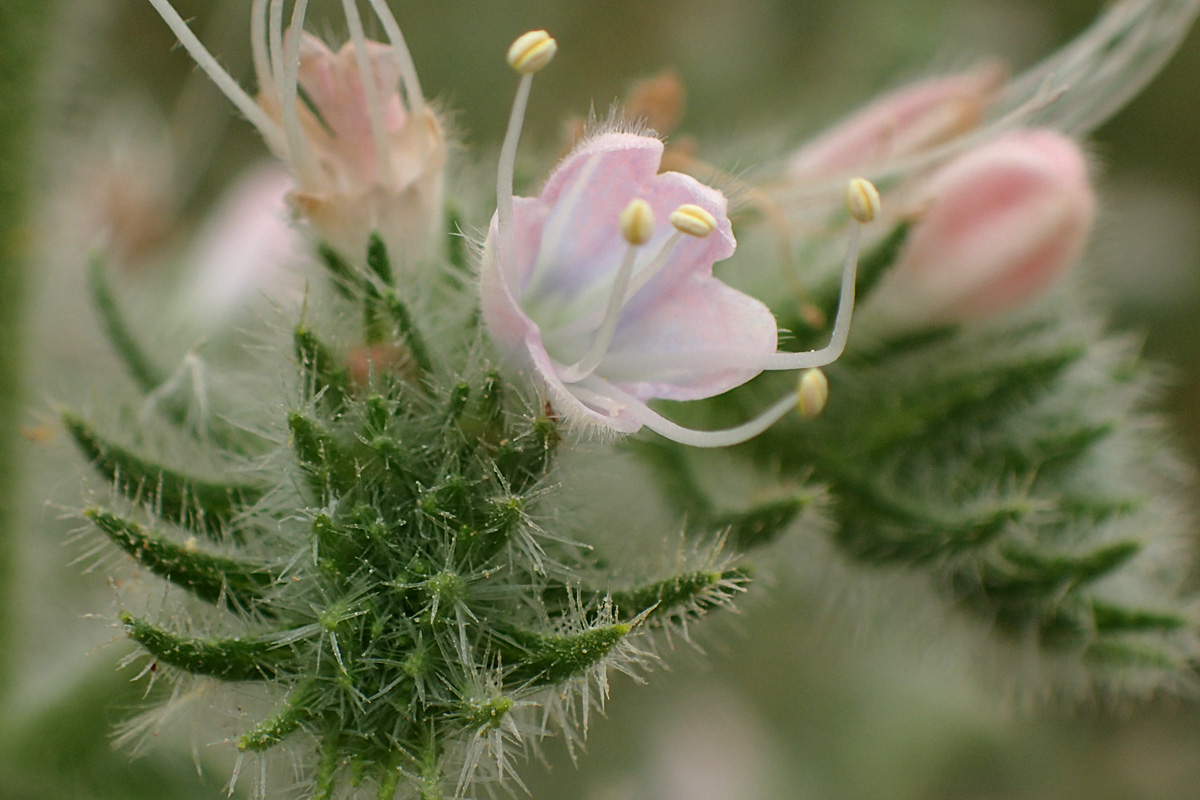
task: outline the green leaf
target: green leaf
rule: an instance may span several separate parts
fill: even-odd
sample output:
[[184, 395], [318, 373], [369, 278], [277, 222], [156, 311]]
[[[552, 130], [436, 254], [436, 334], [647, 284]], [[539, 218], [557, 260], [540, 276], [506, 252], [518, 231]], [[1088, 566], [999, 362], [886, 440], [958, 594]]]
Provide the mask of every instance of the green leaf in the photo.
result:
[[799, 493], [759, 503], [742, 511], [717, 513], [708, 519], [706, 525], [710, 530], [727, 531], [727, 541], [735, 551], [744, 552], [773, 543], [813, 501], [810, 493]]
[[267, 637], [209, 638], [181, 636], [159, 628], [126, 612], [122, 612], [119, 617], [126, 627], [128, 636], [140, 644], [159, 661], [195, 674], [204, 675], [230, 681], [247, 681], [270, 680], [280, 677], [295, 656], [294, 650]]
[[312, 718], [311, 706], [319, 687], [318, 681], [310, 680], [292, 688], [286, 699], [284, 708], [275, 715], [243, 734], [238, 743], [239, 749], [245, 751], [265, 751], [289, 736]]
[[611, 592], [610, 597], [618, 612], [627, 617], [649, 611], [648, 621], [661, 620], [680, 614], [699, 616], [719, 606], [728, 604], [730, 595], [741, 589], [748, 579], [748, 575], [743, 569], [731, 569], [722, 571], [699, 571], [681, 574], [636, 588]]
[[311, 486], [323, 498], [333, 495], [343, 495], [355, 488], [358, 478], [357, 461], [352, 455], [345, 453], [333, 435], [315, 420], [297, 411], [291, 411], [288, 417], [291, 444], [301, 465], [309, 476]]
[[496, 640], [506, 663], [514, 666], [509, 680], [516, 684], [547, 685], [557, 684], [582, 675], [600, 663], [630, 633], [631, 625], [620, 623], [590, 629], [576, 634], [558, 636], [537, 633], [516, 628], [506, 628], [502, 639]]
[[1095, 600], [1092, 604], [1093, 621], [1097, 631], [1103, 634], [1124, 633], [1167, 632], [1184, 630], [1190, 626], [1189, 620], [1180, 615], [1118, 606]]
[[235, 518], [262, 498], [266, 492], [265, 487], [242, 483], [202, 480], [156, 464], [102, 438], [88, 423], [70, 411], [63, 411], [62, 418], [65, 426], [80, 449], [102, 475], [114, 483], [118, 491], [131, 500], [145, 505], [166, 520], [217, 539], [226, 531], [235, 529]]
[[385, 305], [392, 317], [412, 357], [414, 362], [423, 374], [427, 374], [433, 371], [433, 364], [426, 341], [414, 322], [408, 307], [395, 291], [389, 291], [384, 294], [383, 300]]
[[207, 554], [185, 545], [177, 544], [147, 531], [135, 523], [99, 509], [88, 509], [84, 514], [116, 544], [151, 572], [189, 591], [207, 602], [216, 603], [224, 600], [242, 608], [255, 607], [276, 579], [270, 571], [262, 567], [233, 559]]
[[294, 331], [294, 348], [304, 377], [303, 386], [307, 396], [319, 396], [324, 407], [335, 413], [341, 409], [350, 393], [350, 379], [344, 366], [337, 363], [328, 347], [323, 343], [302, 323]]
[[380, 279], [387, 286], [395, 286], [394, 274], [391, 261], [384, 242], [378, 233], [372, 233], [369, 238], [367, 252], [367, 265]]
[[168, 378], [143, 350], [129, 328], [117, 304], [109, 283], [103, 259], [97, 255], [91, 260], [88, 284], [93, 303], [100, 316], [103, 328], [112, 346], [141, 390], [147, 394], [163, 383]]

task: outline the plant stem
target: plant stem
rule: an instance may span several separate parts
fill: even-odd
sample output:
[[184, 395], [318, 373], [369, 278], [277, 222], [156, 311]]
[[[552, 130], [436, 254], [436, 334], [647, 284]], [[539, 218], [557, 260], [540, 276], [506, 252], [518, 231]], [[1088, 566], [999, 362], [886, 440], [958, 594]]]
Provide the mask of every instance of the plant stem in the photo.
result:
[[[28, 254], [28, 223], [24, 201], [29, 186], [33, 124], [36, 116], [36, 92], [40, 35], [55, 3], [50, 0], [5, 0], [0, 5], [0, 653], [8, 653], [11, 626], [9, 588], [14, 567], [17, 479], [14, 443], [22, 411], [21, 309], [24, 298], [23, 263]], [[0, 692], [9, 684], [7, 658], [0, 662]]]

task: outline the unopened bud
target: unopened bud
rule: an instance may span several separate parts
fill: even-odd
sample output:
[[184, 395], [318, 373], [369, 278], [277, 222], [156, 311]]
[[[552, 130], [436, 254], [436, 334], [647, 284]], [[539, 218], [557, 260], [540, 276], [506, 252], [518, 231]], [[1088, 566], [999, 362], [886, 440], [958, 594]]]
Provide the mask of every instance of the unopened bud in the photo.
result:
[[688, 235], [701, 238], [705, 237], [712, 233], [717, 227], [717, 222], [713, 215], [701, 207], [691, 204], [683, 204], [670, 214], [670, 222], [677, 230]]
[[510, 47], [507, 54], [507, 61], [513, 69], [522, 74], [528, 74], [536, 72], [548, 65], [555, 55], [558, 48], [556, 40], [544, 30], [534, 30], [526, 33], [516, 39]]
[[1011, 133], [969, 151], [934, 174], [919, 194], [924, 210], [914, 223], [908, 241], [894, 268], [877, 290], [889, 314], [909, 323], [947, 322], [979, 318], [1009, 310], [1042, 294], [1080, 258], [1095, 219], [1096, 197], [1088, 178], [1085, 155], [1073, 140], [1047, 129]]
[[881, 202], [879, 192], [871, 182], [861, 178], [854, 178], [848, 182], [845, 197], [846, 205], [852, 217], [860, 223], [866, 224], [873, 221], [880, 212], [881, 208]]
[[654, 215], [649, 203], [642, 199], [635, 199], [629, 203], [620, 216], [620, 229], [625, 239], [632, 245], [641, 245], [649, 241], [654, 231]]
[[865, 172], [886, 161], [919, 153], [974, 129], [1006, 78], [1006, 70], [998, 62], [986, 62], [967, 72], [934, 77], [901, 87], [883, 96], [800, 148], [788, 161], [787, 172], [795, 180], [810, 181], [858, 172]]
[[814, 367], [803, 372], [798, 383], [798, 392], [797, 409], [800, 415], [805, 418], [811, 418], [819, 415], [827, 403], [829, 392], [828, 380], [822, 370]]

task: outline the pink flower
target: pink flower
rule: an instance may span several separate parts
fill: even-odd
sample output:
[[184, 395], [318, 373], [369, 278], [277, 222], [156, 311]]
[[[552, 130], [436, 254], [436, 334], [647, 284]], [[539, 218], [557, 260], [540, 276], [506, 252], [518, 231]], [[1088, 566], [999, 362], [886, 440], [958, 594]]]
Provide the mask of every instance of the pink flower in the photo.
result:
[[920, 211], [900, 258], [877, 291], [888, 316], [900, 322], [920, 324], [974, 319], [1002, 313], [1037, 298], [1073, 266], [1081, 256], [1094, 221], [1096, 197], [1088, 178], [1086, 158], [1076, 143], [1065, 136], [1045, 129], [1006, 134], [970, 151], [941, 168], [916, 190]]
[[[712, 277], [713, 263], [732, 255], [735, 245], [723, 195], [687, 175], [659, 171], [664, 144], [650, 136], [617, 131], [603, 132], [581, 142], [553, 172], [539, 198], [515, 198], [512, 191], [516, 154], [534, 74], [553, 60], [558, 44], [545, 30], [519, 36], [508, 51], [508, 63], [522, 75], [498, 163], [497, 208], [485, 245], [481, 265], [482, 311], [489, 333], [505, 358], [534, 379], [569, 425], [600, 434], [628, 434], [645, 427], [673, 440], [698, 447], [724, 447], [747, 441], [801, 405], [816, 414], [811, 384], [802, 402], [802, 385], [756, 417], [733, 428], [713, 431], [686, 429], [648, 408], [649, 399], [696, 400], [713, 396], [744, 383], [765, 369], [809, 369], [836, 361], [846, 344], [852, 310], [861, 227], [878, 216], [880, 201], [876, 188], [864, 179], [851, 180], [845, 190], [846, 207], [854, 221], [844, 262], [841, 297], [829, 345], [804, 353], [776, 353], [776, 324], [767, 306]], [[667, 215], [673, 231], [654, 222]]]
[[878, 99], [805, 145], [788, 159], [786, 170], [788, 176], [797, 180], [810, 180], [864, 173], [886, 161], [911, 155], [950, 140], [975, 127], [983, 116], [988, 104], [1004, 81], [1006, 71], [996, 62], [987, 62], [971, 71], [932, 78], [899, 88]]
[[[484, 319], [493, 341], [510, 360], [532, 373], [544, 388], [558, 414], [571, 424], [597, 432], [631, 433], [657, 416], [644, 405], [650, 399], [693, 400], [717, 395], [754, 377], [776, 348], [776, 321], [763, 303], [725, 285], [712, 275], [713, 264], [732, 255], [735, 245], [722, 194], [679, 172], [657, 173], [664, 146], [657, 138], [613, 131], [586, 139], [554, 170], [538, 198], [514, 198], [512, 252], [503, 251], [498, 216], [492, 221], [481, 268]], [[633, 244], [622, 232], [619, 218], [632, 201], [644, 200], [656, 220], [667, 219], [682, 206], [695, 206], [709, 214], [716, 227], [702, 238], [664, 224], [656, 227], [643, 244]], [[636, 255], [613, 331], [594, 366], [582, 365], [600, 334], [627, 252]], [[730, 363], [730, 353], [739, 355], [740, 364]]]
[[[284, 0], [253, 0], [251, 16], [252, 43], [260, 95], [252, 99], [218, 64], [167, 0], [150, 0], [190, 54], [235, 105], [257, 127], [271, 150], [288, 164], [298, 184], [289, 201], [308, 220], [320, 238], [352, 260], [363, 257], [371, 233], [379, 233], [398, 262], [414, 261], [438, 245], [440, 235], [446, 144], [441, 125], [425, 101], [401, 31], [384, 0], [368, 0], [389, 38], [387, 45], [367, 40], [355, 1], [342, 0], [351, 39], [336, 53], [302, 30], [309, 0], [296, 0], [287, 36], [283, 32]], [[300, 98], [301, 88], [313, 106], [312, 111]]]
[[[312, 35], [302, 32], [299, 50], [298, 81], [320, 118], [304, 107], [298, 112], [312, 164], [297, 170], [301, 185], [289, 197], [291, 205], [310, 221], [326, 243], [352, 258], [361, 256], [371, 233], [379, 232], [393, 255], [399, 259], [420, 257], [440, 235], [446, 146], [440, 124], [428, 105], [407, 109], [397, 88], [401, 79], [399, 62], [392, 47], [365, 41], [370, 81], [364, 82], [354, 42], [346, 42], [336, 54]], [[279, 122], [284, 122], [277, 105], [268, 105], [269, 89], [265, 89], [259, 99]], [[379, 131], [372, 128], [371, 103], [378, 103]]]
[[278, 163], [268, 162], [249, 169], [224, 193], [205, 222], [191, 248], [190, 277], [184, 288], [180, 316], [206, 328], [219, 328], [250, 301], [262, 294], [276, 301], [286, 297], [302, 298], [303, 288], [288, 268], [301, 247], [303, 237], [289, 219], [285, 196], [293, 187], [293, 179]]

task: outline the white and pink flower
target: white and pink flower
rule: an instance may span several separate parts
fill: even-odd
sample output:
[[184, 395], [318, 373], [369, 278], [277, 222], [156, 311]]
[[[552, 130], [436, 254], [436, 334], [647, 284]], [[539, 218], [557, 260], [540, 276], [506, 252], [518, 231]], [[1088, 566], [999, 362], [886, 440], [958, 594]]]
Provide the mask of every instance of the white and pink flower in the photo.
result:
[[[423, 97], [413, 63], [401, 31], [384, 0], [368, 0], [389, 38], [388, 45], [367, 40], [355, 0], [342, 0], [351, 39], [335, 53], [303, 29], [309, 1], [297, 0], [292, 11], [290, 28], [284, 33], [284, 0], [253, 0], [251, 21], [253, 54], [260, 93], [253, 99], [219, 66], [167, 0], [150, 0], [197, 63], [259, 131], [272, 151], [289, 165], [298, 186], [288, 199], [324, 242], [353, 260], [363, 257], [371, 233], [380, 234], [396, 262], [413, 263], [439, 245], [447, 144], [441, 124]], [[300, 98], [301, 88], [312, 105], [311, 110]]]
[[[715, 396], [742, 384], [766, 369], [808, 369], [834, 361], [844, 349], [852, 307], [861, 224], [853, 227], [843, 273], [842, 295], [831, 341], [824, 349], [803, 353], [777, 353], [777, 326], [766, 305], [713, 277], [713, 264], [732, 255], [736, 246], [723, 194], [684, 174], [659, 171], [664, 145], [652, 136], [613, 129], [586, 138], [556, 167], [538, 198], [513, 197], [512, 184], [517, 146], [534, 73], [551, 61], [558, 45], [542, 30], [519, 37], [509, 52], [509, 62], [522, 76], [499, 163], [496, 212], [485, 243], [481, 267], [482, 311], [487, 330], [505, 362], [531, 376], [566, 424], [596, 434], [625, 435], [646, 427], [676, 441], [700, 447], [728, 446], [752, 438], [799, 405], [800, 387], [749, 422], [727, 430], [701, 431], [684, 428], [648, 407], [649, 400], [696, 400]], [[866, 181], [852, 181], [846, 195], [852, 218], [863, 224], [878, 213], [879, 193]]]
[[[484, 319], [497, 346], [513, 361], [538, 376], [558, 415], [590, 429], [629, 433], [647, 424], [650, 399], [693, 400], [717, 395], [754, 377], [776, 346], [777, 326], [765, 304], [726, 285], [712, 275], [713, 264], [734, 254], [735, 243], [722, 194], [683, 174], [657, 172], [664, 147], [656, 137], [609, 131], [584, 140], [552, 173], [538, 198], [515, 198], [512, 253], [502, 251], [498, 217], [493, 219], [481, 267]], [[655, 220], [666, 220], [681, 206], [693, 205], [713, 216], [715, 229], [703, 238], [686, 234], [666, 224], [657, 227], [645, 245], [632, 245], [621, 235], [619, 215], [636, 198], [647, 202]], [[587, 355], [604, 322], [607, 305], [628, 250], [638, 253], [609, 343], [592, 369], [570, 369]], [[745, 365], [732, 365], [726, 354], [737, 354]]]

